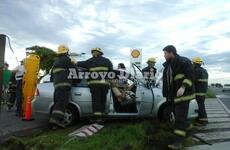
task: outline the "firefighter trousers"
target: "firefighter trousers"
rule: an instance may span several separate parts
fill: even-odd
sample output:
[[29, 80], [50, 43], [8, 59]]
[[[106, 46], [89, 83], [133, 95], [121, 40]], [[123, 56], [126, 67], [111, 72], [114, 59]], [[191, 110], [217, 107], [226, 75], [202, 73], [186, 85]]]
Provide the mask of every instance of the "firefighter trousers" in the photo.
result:
[[55, 115], [60, 116], [60, 118], [63, 118], [64, 116], [65, 111], [69, 101], [71, 88], [69, 87], [58, 87], [60, 88], [56, 88], [54, 92], [54, 105], [52, 113], [53, 117]]
[[89, 85], [92, 99], [92, 109], [94, 114], [97, 113], [105, 113], [105, 108], [107, 96], [108, 91], [109, 87], [108, 85], [98, 84], [92, 84], [94, 85]]
[[176, 103], [175, 106], [175, 118], [174, 133], [176, 136], [175, 142], [182, 142], [186, 136], [186, 129], [189, 125], [188, 121], [187, 120], [189, 105], [189, 101], [181, 101], [183, 102]]
[[205, 107], [205, 96], [196, 96], [196, 100], [198, 105], [198, 121], [203, 122], [207, 122], [207, 115]]

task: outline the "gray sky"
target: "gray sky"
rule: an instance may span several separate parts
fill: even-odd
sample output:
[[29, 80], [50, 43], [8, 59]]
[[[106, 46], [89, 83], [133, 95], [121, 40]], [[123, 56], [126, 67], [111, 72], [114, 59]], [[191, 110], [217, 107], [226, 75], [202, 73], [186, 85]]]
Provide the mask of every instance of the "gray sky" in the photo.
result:
[[[97, 46], [103, 49], [106, 57], [110, 58], [116, 68], [117, 62], [123, 62], [129, 66], [130, 48], [142, 48], [143, 66], [149, 57], [157, 57], [157, 68], [160, 69], [164, 60], [162, 49], [169, 44], [174, 45], [177, 49], [179, 54], [191, 58], [195, 56], [201, 56], [205, 62], [205, 68], [209, 71], [211, 82], [215, 82], [230, 83], [230, 47], [226, 44], [230, 43], [230, 0], [140, 0], [63, 0], [1, 0], [0, 7], [0, 33], [6, 34], [11, 37], [12, 46], [20, 60], [25, 56], [25, 48], [34, 45], [46, 46], [55, 50], [59, 44], [64, 43], [68, 45], [72, 52], [83, 52], [87, 53], [85, 59], [90, 57], [90, 49]], [[7, 46], [6, 55], [6, 59], [10, 64], [12, 69], [16, 64], [13, 54]]]

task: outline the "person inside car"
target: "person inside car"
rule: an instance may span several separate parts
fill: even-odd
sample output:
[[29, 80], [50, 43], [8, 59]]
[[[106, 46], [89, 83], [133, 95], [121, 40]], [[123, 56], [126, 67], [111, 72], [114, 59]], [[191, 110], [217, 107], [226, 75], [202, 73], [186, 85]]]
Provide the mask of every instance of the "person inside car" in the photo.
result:
[[125, 113], [131, 112], [133, 113], [137, 112], [137, 110], [135, 100], [135, 86], [134, 84], [130, 85], [128, 83], [128, 77], [131, 76], [127, 74], [125, 65], [123, 63], [119, 63], [118, 66], [118, 70], [115, 71], [116, 75], [116, 80], [112, 82], [112, 91], [114, 103], [114, 108], [116, 112]]

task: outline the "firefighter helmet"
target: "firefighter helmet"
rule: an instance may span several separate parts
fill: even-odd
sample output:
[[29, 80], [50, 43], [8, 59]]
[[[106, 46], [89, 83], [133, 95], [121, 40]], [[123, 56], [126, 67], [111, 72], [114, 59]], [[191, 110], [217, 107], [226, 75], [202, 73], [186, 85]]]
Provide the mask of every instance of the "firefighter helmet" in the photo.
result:
[[68, 53], [69, 49], [66, 45], [62, 44], [58, 46], [58, 49], [57, 54], [63, 54]]
[[203, 61], [202, 60], [200, 57], [194, 57], [192, 60], [192, 62], [198, 64], [202, 64]]
[[100, 52], [102, 55], [104, 54], [101, 49], [102, 48], [97, 47], [95, 49], [94, 47], [91, 51], [91, 53], [94, 51]]
[[156, 57], [152, 57], [148, 59], [147, 63], [152, 62], [152, 63], [156, 63]]

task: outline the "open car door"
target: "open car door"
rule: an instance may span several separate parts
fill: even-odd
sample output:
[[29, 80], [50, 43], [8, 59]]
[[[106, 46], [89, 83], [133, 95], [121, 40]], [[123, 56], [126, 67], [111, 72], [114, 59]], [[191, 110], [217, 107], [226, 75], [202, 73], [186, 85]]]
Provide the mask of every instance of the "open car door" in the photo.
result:
[[138, 84], [137, 85], [137, 97], [140, 97], [138, 98], [137, 99], [137, 104], [138, 112], [140, 116], [145, 116], [152, 115], [154, 106], [154, 94], [152, 85], [148, 85], [148, 84], [147, 80], [146, 82], [143, 76], [140, 68], [134, 64], [132, 64], [132, 68], [133, 72]]

